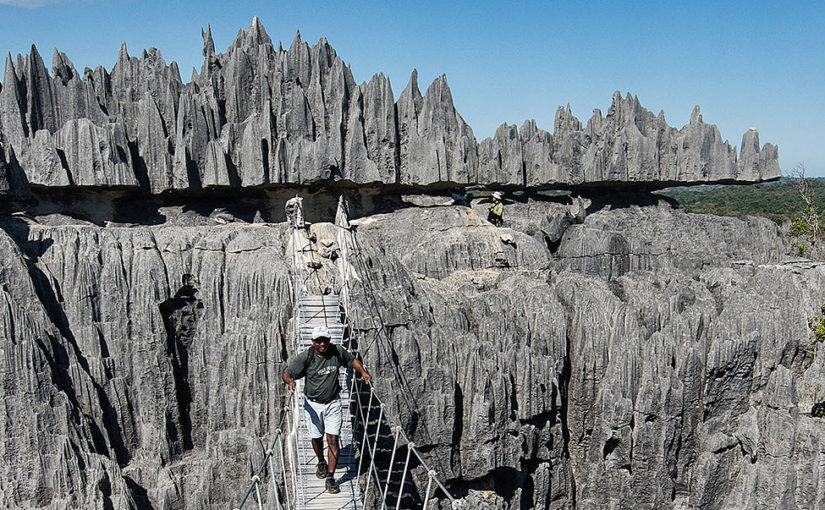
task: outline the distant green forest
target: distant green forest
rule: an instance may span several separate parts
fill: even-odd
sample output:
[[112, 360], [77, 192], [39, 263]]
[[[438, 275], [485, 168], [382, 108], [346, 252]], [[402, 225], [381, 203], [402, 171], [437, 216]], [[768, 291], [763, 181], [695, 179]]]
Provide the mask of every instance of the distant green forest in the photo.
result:
[[[675, 199], [683, 210], [690, 212], [733, 216], [752, 215], [764, 216], [780, 224], [799, 216], [805, 205], [793, 182], [784, 179], [778, 182], [749, 185], [722, 185], [670, 188], [656, 192]], [[825, 204], [825, 181], [817, 179], [808, 179], [817, 209], [822, 215]]]

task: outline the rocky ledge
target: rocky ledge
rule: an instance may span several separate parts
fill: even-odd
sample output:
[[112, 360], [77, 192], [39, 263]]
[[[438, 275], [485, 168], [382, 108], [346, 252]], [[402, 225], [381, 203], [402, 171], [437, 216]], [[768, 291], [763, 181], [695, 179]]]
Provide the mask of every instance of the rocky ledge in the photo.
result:
[[608, 185], [652, 188], [689, 183], [755, 182], [780, 178], [777, 148], [769, 143], [761, 147], [756, 129], [744, 133], [739, 151], [723, 139], [715, 126], [704, 123], [697, 106], [688, 125], [678, 129], [669, 126], [661, 112], [657, 116], [643, 108], [635, 97], [616, 94], [606, 116], [596, 109], [585, 127], [566, 107], [557, 110], [553, 134], [528, 121], [521, 126], [503, 124], [492, 138], [477, 142], [471, 129], [455, 109], [445, 75], [436, 79], [422, 96], [415, 71], [396, 102], [388, 77], [378, 73], [367, 83], [356, 84], [350, 70], [324, 38], [311, 48], [297, 35], [288, 49], [276, 48], [257, 18], [247, 30], [241, 30], [225, 54], [216, 54], [210, 31], [204, 32], [204, 66], [184, 85], [176, 62], [167, 65], [157, 48], [144, 51], [139, 59], [129, 55], [124, 44], [110, 73], [101, 66], [79, 73], [65, 54], [54, 50], [51, 75], [34, 45], [29, 55], [7, 58], [0, 100], [0, 194], [26, 195], [32, 187], [128, 188], [150, 193], [218, 187], [272, 187], [296, 185], [373, 185], [422, 189], [466, 185], [545, 189]]

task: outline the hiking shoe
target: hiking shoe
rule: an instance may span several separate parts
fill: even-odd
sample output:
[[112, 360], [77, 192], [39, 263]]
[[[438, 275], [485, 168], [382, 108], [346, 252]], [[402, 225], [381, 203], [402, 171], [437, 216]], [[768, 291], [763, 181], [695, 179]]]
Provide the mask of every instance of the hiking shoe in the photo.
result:
[[316, 473], [316, 477], [319, 479], [323, 479], [326, 477], [327, 473], [327, 466], [325, 462], [324, 461], [320, 461], [317, 465]]
[[331, 494], [336, 494], [340, 492], [340, 488], [335, 483], [334, 477], [330, 476], [326, 476], [326, 483], [325, 487], [327, 492]]

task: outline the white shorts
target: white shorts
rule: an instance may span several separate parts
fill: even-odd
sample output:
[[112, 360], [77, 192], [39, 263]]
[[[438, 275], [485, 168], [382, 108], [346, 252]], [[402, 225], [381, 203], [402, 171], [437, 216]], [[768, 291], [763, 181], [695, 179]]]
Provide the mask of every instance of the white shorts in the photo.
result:
[[340, 435], [342, 416], [342, 404], [340, 397], [326, 404], [322, 404], [305, 398], [304, 408], [307, 416], [307, 429], [312, 439], [323, 438], [324, 434], [335, 435]]

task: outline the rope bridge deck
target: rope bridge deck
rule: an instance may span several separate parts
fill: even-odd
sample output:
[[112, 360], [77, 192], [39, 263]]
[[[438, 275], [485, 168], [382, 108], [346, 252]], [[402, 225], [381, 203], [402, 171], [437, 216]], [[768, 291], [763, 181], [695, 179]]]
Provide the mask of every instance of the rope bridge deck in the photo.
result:
[[[360, 509], [359, 489], [352, 429], [352, 416], [349, 408], [350, 396], [349, 392], [350, 384], [346, 369], [339, 369], [339, 383], [341, 387], [342, 413], [341, 433], [339, 439], [340, 453], [335, 474], [340, 490], [339, 494], [331, 494], [325, 491], [325, 480], [316, 478], [317, 458], [312, 448], [307, 430], [307, 415], [303, 412], [297, 438], [298, 448], [299, 488], [297, 501], [300, 509], [313, 510], [341, 509], [354, 510]], [[311, 334], [315, 326], [326, 326], [330, 332], [332, 344], [342, 345], [344, 326], [338, 296], [332, 295], [312, 295], [301, 298], [298, 305], [298, 320], [300, 336], [298, 352], [306, 350], [312, 345]], [[304, 379], [299, 379], [296, 386], [296, 394], [301, 402], [303, 394]], [[324, 440], [326, 461], [326, 440]]]
[[[262, 462], [256, 466], [249, 486], [237, 509], [242, 510], [257, 504], [257, 509], [292, 510], [362, 510], [366, 505], [383, 510], [421, 508], [429, 508], [438, 493], [448, 500], [452, 509], [463, 508], [462, 502], [453, 497], [421, 455], [395, 419], [387, 412], [373, 385], [356, 384], [353, 371], [341, 368], [339, 372], [342, 406], [342, 427], [339, 439], [340, 452], [335, 475], [341, 492], [332, 495], [325, 490], [325, 480], [316, 478], [317, 459], [308, 436], [304, 403], [304, 379], [296, 380], [296, 390], [287, 395], [280, 421]], [[309, 294], [310, 286], [317, 292], [324, 288], [320, 270], [323, 264], [312, 259], [319, 254], [302, 217], [301, 199], [297, 197], [287, 202], [287, 213], [290, 218], [294, 284], [295, 326], [290, 358], [310, 347], [312, 329], [321, 325], [329, 328], [332, 344], [341, 345], [346, 331], [353, 334], [346, 315], [353, 278], [369, 285], [369, 279], [361, 280], [359, 268], [367, 272], [354, 231], [349, 228], [344, 199], [340, 199], [336, 222], [340, 255], [335, 261], [340, 285], [339, 294], [335, 293], [334, 277], [323, 294]], [[386, 331], [374, 298], [370, 300], [378, 328], [375, 335], [362, 352], [352, 351], [357, 355], [365, 354]], [[417, 487], [410, 474], [411, 460], [426, 473], [425, 482]], [[377, 448], [381, 437], [393, 444], [391, 450]], [[362, 450], [356, 450], [356, 441]]]

